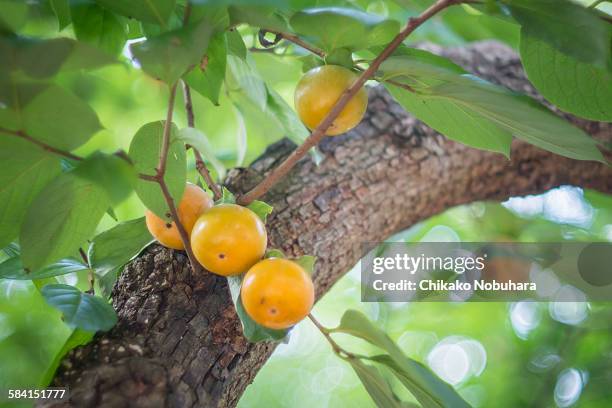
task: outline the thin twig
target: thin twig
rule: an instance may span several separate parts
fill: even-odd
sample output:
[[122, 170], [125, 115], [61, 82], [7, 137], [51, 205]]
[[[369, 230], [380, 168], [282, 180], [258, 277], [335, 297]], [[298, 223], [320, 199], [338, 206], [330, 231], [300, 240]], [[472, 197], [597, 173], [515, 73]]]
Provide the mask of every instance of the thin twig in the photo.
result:
[[323, 335], [330, 344], [335, 353], [339, 355], [344, 356], [350, 358], [355, 356], [351, 353], [342, 348], [332, 337], [330, 333], [330, 330], [326, 328], [310, 313], [308, 317]]
[[[201, 154], [194, 146], [190, 146], [194, 153], [196, 164], [196, 168], [209, 188], [213, 193], [213, 197], [215, 201], [222, 197], [222, 192], [220, 188], [213, 179], [208, 168], [205, 163]], [[183, 92], [188, 126], [194, 128], [195, 126], [195, 116], [193, 111], [193, 107], [191, 93], [189, 86], [183, 81]]]
[[157, 175], [158, 179], [162, 179], [165, 173], [167, 161], [168, 153], [170, 145], [170, 134], [172, 126], [172, 119], [173, 115], [174, 105], [176, 94], [177, 83], [174, 83], [170, 89], [170, 93], [168, 103], [168, 108], [166, 118], [164, 125], [162, 145], [160, 151], [159, 160], [157, 168]]
[[321, 58], [325, 58], [326, 54], [324, 51], [304, 41], [296, 35], [292, 34], [269, 29], [265, 29], [265, 31], [281, 36], [282, 38], [295, 44], [307, 50]]
[[74, 160], [79, 161], [83, 160], [83, 158], [66, 151], [56, 148], [38, 140], [31, 137], [24, 132], [20, 130], [12, 130], [0, 127], [0, 132], [24, 139], [40, 147], [45, 150], [64, 157]]
[[405, 27], [385, 48], [372, 62], [368, 68], [364, 71], [350, 87], [345, 90], [333, 107], [323, 120], [304, 142], [299, 146], [278, 166], [269, 173], [266, 178], [251, 190], [238, 198], [237, 202], [242, 205], [246, 205], [257, 199], [267, 192], [278, 180], [285, 176], [308, 151], [322, 140], [326, 131], [351, 99], [376, 72], [384, 60], [388, 58], [415, 29], [439, 12], [449, 6], [463, 2], [465, 0], [439, 0], [417, 17], [410, 19]]
[[175, 96], [176, 96], [177, 82], [170, 87], [170, 92], [166, 120], [163, 132], [162, 146], [160, 152], [159, 163], [156, 175], [154, 179], [159, 184], [166, 202], [169, 208], [171, 217], [176, 226], [194, 272], [199, 270], [199, 265], [196, 261], [190, 243], [189, 235], [180, 221], [177, 209], [164, 178], [170, 142], [170, 136], [173, 116]]

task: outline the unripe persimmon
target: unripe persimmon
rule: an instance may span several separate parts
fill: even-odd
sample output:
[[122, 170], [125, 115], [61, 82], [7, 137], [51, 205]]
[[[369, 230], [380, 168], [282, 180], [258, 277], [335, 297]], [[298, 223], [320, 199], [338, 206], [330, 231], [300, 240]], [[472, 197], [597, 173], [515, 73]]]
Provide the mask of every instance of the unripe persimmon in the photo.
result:
[[[336, 103], [344, 91], [353, 84], [357, 77], [352, 71], [341, 66], [331, 65], [326, 65], [312, 68], [302, 77], [295, 90], [294, 103], [298, 114], [303, 123], [311, 130], [315, 129], [323, 120]], [[351, 99], [326, 131], [326, 135], [331, 136], [342, 134], [358, 125], [363, 117], [367, 107], [368, 97], [365, 89], [361, 88]]]
[[256, 263], [245, 275], [241, 288], [241, 297], [243, 305], [248, 315], [256, 322], [265, 327], [273, 329], [283, 329], [293, 326], [307, 316], [312, 308], [314, 301], [314, 286], [309, 274], [298, 264], [290, 260], [279, 258], [269, 258]]
[[229, 276], [243, 273], [263, 257], [267, 246], [267, 235], [264, 223], [254, 212], [247, 208], [234, 204], [220, 204], [207, 211], [195, 223], [191, 236], [191, 242], [193, 253], [200, 264], [209, 271], [222, 276]]
[[[180, 222], [184, 227], [189, 235], [193, 227], [199, 216], [213, 206], [213, 200], [203, 189], [196, 185], [187, 182], [187, 184], [177, 210]], [[170, 222], [162, 219], [149, 210], [146, 210], [145, 217], [148, 230], [158, 242], [164, 246], [175, 249], [183, 250], [184, 246], [177, 228], [174, 222]]]

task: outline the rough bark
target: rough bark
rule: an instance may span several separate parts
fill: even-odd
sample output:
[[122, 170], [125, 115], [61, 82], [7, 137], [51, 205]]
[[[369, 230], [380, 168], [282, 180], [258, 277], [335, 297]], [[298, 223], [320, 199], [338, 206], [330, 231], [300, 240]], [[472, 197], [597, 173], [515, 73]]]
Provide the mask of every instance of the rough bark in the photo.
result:
[[[503, 200], [511, 196], [539, 193], [563, 184], [577, 185], [612, 193], [612, 171], [601, 164], [564, 159], [515, 140], [510, 162], [500, 155], [472, 149], [448, 140], [409, 115], [380, 87], [370, 89], [370, 103], [364, 122], [348, 135], [327, 139], [320, 146], [325, 158], [318, 167], [307, 157], [279, 184], [263, 198], [275, 207], [268, 223], [270, 246], [282, 249], [290, 255], [313, 254], [319, 257], [314, 277], [318, 297], [324, 294], [342, 274], [349, 270], [362, 256], [361, 243], [378, 241], [450, 207], [479, 200]], [[224, 279], [210, 274], [193, 276], [183, 253], [152, 246], [126, 268], [115, 287], [113, 304], [119, 315], [119, 323], [111, 332], [97, 337], [93, 343], [72, 352], [65, 360], [54, 383], [71, 387], [71, 406], [120, 407], [233, 407], [275, 347], [273, 343], [248, 344], [244, 339]], [[523, 73], [518, 58], [512, 51], [497, 43], [485, 42], [464, 48], [436, 50], [450, 57], [470, 71], [491, 81], [536, 96]], [[228, 180], [229, 189], [238, 192], [248, 190], [295, 147], [284, 140], [273, 145], [247, 169], [234, 170]], [[612, 140], [612, 125], [579, 120], [565, 116], [596, 138]]]

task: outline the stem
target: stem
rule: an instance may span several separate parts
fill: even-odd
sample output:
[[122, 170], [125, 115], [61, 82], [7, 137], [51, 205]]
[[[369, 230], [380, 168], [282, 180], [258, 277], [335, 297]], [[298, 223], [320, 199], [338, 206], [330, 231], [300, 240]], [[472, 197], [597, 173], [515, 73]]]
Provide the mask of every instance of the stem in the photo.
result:
[[330, 332], [330, 330], [326, 328], [310, 313], [308, 317], [322, 334], [325, 338], [330, 344], [334, 352], [339, 355], [344, 357], [351, 358], [355, 355], [345, 350], [332, 339]]
[[609, 1], [607, 0], [597, 0], [592, 3], [592, 4], [587, 7], [592, 9], [595, 8], [600, 4]]
[[91, 268], [89, 264], [89, 260], [87, 255], [81, 247], [80, 246], [78, 250], [81, 257], [84, 262], [88, 267], [88, 274], [89, 288], [87, 292], [87, 293], [91, 294], [95, 294], [94, 283], [95, 285], [95, 277], [93, 268]]
[[251, 190], [237, 199], [238, 204], [247, 205], [263, 195], [280, 179], [285, 176], [308, 151], [322, 140], [326, 131], [351, 99], [361, 88], [367, 80], [373, 76], [380, 66], [401, 44], [415, 29], [440, 11], [454, 4], [459, 4], [465, 0], [439, 0], [417, 17], [410, 18], [406, 26], [385, 48], [372, 62], [369, 66], [350, 87], [346, 89], [333, 107], [323, 120], [305, 141], [299, 146], [278, 166], [274, 169], [256, 186]]
[[199, 270], [199, 265], [196, 261], [190, 244], [189, 235], [180, 221], [177, 209], [164, 178], [170, 142], [170, 136], [173, 116], [174, 104], [176, 94], [177, 82], [171, 86], [168, 104], [168, 108], [163, 133], [162, 147], [160, 152], [159, 163], [156, 174], [153, 178], [160, 186], [163, 195], [168, 206], [173, 220], [176, 226], [188, 257], [194, 272]]
[[[213, 193], [213, 197], [215, 201], [222, 197], [222, 192], [220, 188], [213, 179], [208, 168], [205, 163], [200, 152], [194, 146], [189, 146], [193, 150], [196, 161], [196, 168], [206, 183], [209, 188]], [[195, 126], [195, 116], [193, 111], [193, 107], [191, 93], [189, 86], [183, 81], [183, 92], [188, 126], [194, 128]]]
[[295, 44], [307, 50], [321, 58], [325, 58], [326, 54], [324, 51], [304, 41], [297, 36], [289, 33], [286, 33], [273, 30], [265, 29], [265, 31], [278, 35], [282, 38]]
[[83, 158], [66, 151], [59, 149], [37, 140], [28, 135], [24, 132], [20, 130], [16, 131], [0, 127], [0, 132], [1, 132], [24, 139], [40, 147], [45, 150], [64, 157], [74, 160], [79, 161], [83, 160]]
[[175, 100], [176, 94], [177, 83], [174, 83], [170, 89], [170, 93], [169, 97], [167, 114], [166, 116], [166, 120], [164, 124], [162, 145], [159, 158], [159, 162], [157, 168], [157, 178], [161, 180], [165, 173], [168, 153], [170, 145], [170, 135], [172, 124], [172, 120]]

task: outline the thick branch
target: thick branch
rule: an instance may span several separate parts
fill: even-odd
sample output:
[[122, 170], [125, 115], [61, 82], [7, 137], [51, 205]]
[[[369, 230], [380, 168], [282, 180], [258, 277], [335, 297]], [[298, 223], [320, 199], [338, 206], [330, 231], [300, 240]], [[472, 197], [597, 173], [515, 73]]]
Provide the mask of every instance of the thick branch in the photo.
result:
[[[393, 234], [450, 207], [479, 200], [503, 200], [511, 196], [539, 193], [563, 184], [577, 185], [612, 193], [612, 170], [602, 164], [565, 159], [518, 141], [514, 142], [510, 161], [500, 155], [477, 150], [449, 141], [408, 114], [381, 88], [370, 89], [369, 108], [363, 123], [347, 135], [325, 139], [320, 146], [325, 158], [318, 167], [307, 156], [278, 184], [263, 197], [275, 208], [267, 223], [270, 245], [294, 256], [310, 253], [318, 257], [314, 278], [318, 299], [362, 257], [361, 243], [381, 241]], [[183, 253], [153, 246], [125, 268], [113, 292], [113, 303], [119, 315], [119, 323], [111, 332], [97, 337], [94, 342], [73, 352], [64, 362], [54, 384], [70, 386], [73, 406], [118, 407], [233, 407], [276, 346], [272, 343], [248, 344], [243, 337], [224, 279], [211, 274], [193, 274]], [[481, 43], [471, 47], [447, 50], [443, 53], [473, 73], [515, 90], [534, 92], [524, 76], [517, 57], [511, 50], [497, 43]], [[250, 168], [232, 170], [227, 187], [236, 192], [249, 190], [296, 147], [285, 140], [270, 147]], [[612, 140], [612, 125], [565, 117], [595, 137], [604, 140]]]

